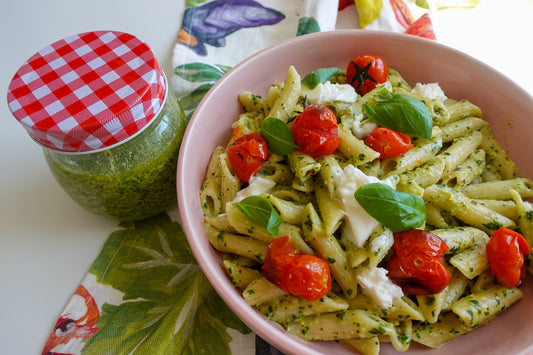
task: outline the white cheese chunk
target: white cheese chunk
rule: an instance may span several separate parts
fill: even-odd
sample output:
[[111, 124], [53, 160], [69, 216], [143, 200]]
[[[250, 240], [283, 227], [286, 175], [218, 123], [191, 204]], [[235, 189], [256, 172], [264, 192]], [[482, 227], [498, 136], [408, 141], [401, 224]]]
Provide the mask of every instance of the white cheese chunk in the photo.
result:
[[315, 88], [311, 90], [305, 86], [302, 86], [302, 95], [307, 97], [308, 101], [311, 103], [321, 103], [338, 101], [342, 101], [350, 103], [356, 102], [358, 98], [357, 94], [355, 90], [351, 85], [347, 84], [333, 84], [328, 81], [323, 83], [318, 84]]
[[235, 203], [240, 201], [247, 197], [256, 195], [266, 194], [270, 193], [276, 184], [274, 181], [260, 177], [261, 176], [255, 176], [250, 179], [249, 184], [247, 187], [238, 191], [233, 201]]
[[370, 183], [383, 183], [395, 188], [395, 180], [390, 179], [381, 180], [375, 177], [366, 175], [359, 169], [350, 164], [344, 168], [342, 172], [335, 177], [336, 191], [336, 197], [341, 204], [345, 215], [345, 226], [343, 231], [346, 237], [357, 247], [362, 247], [369, 237], [374, 229], [379, 225], [379, 222], [369, 215], [359, 204], [354, 196], [355, 191], [361, 186]]
[[363, 140], [366, 136], [370, 134], [374, 129], [378, 127], [378, 125], [374, 123], [369, 120], [361, 121], [354, 120], [352, 127], [352, 131], [354, 135], [355, 136], [359, 139]]
[[371, 249], [370, 249], [372, 253], [376, 254], [387, 247], [391, 245], [388, 244], [392, 237], [392, 232], [390, 232], [391, 231], [387, 229], [387, 234], [382, 234], [374, 238], [371, 243]]
[[380, 267], [375, 268], [361, 268], [357, 275], [357, 279], [359, 284], [367, 295], [373, 299], [377, 304], [384, 308], [390, 308], [396, 299], [400, 298], [404, 295], [402, 289], [391, 281], [387, 276], [388, 271]]
[[431, 83], [425, 84], [417, 83], [411, 91], [413, 94], [423, 96], [433, 100], [442, 101], [446, 100], [447, 98], [443, 91], [438, 83]]

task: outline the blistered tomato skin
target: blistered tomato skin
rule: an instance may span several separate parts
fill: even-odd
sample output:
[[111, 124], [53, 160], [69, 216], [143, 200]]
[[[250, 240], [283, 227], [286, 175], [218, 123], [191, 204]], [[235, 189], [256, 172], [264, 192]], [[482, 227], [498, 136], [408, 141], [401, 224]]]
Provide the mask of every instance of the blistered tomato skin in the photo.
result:
[[337, 148], [340, 142], [338, 135], [338, 126], [335, 114], [328, 108], [324, 105], [320, 104], [312, 104], [307, 106], [301, 114], [297, 116], [291, 127], [295, 143], [299, 148], [302, 153], [307, 154], [315, 158], [326, 156], [332, 154]]
[[366, 55], [359, 55], [350, 61], [347, 68], [346, 73], [347, 82], [354, 87], [354, 88], [359, 94], [363, 95], [374, 89], [377, 84], [383, 83], [387, 80], [388, 74], [388, 68], [386, 63], [380, 56]]
[[324, 260], [314, 255], [300, 254], [296, 253], [288, 236], [275, 239], [269, 243], [265, 262], [262, 267], [262, 274], [269, 280], [285, 291], [308, 300], [314, 301], [318, 300], [331, 291], [331, 284], [332, 280], [328, 263]]
[[406, 295], [427, 295], [439, 293], [451, 282], [451, 274], [445, 265], [444, 254], [449, 248], [442, 239], [436, 235], [423, 230], [414, 229], [394, 234], [394, 254], [386, 267], [389, 272], [388, 276], [395, 283], [400, 286]]
[[241, 181], [248, 182], [252, 176], [255, 176], [259, 170], [262, 164], [268, 157], [268, 149], [266, 140], [261, 135], [256, 133], [240, 136], [235, 142], [235, 143], [227, 148], [227, 154], [231, 164], [237, 176]]
[[380, 153], [380, 159], [383, 159], [393, 157], [398, 157], [403, 155], [411, 149], [413, 145], [409, 136], [401, 132], [383, 127], [377, 127], [366, 137], [364, 141], [367, 146]]
[[512, 287], [516, 287], [520, 285], [526, 276], [526, 270], [525, 255], [529, 254], [530, 248], [527, 242], [521, 234], [507, 228], [500, 228], [492, 235], [486, 247], [487, 255], [491, 270], [491, 272], [499, 283], [505, 286]]

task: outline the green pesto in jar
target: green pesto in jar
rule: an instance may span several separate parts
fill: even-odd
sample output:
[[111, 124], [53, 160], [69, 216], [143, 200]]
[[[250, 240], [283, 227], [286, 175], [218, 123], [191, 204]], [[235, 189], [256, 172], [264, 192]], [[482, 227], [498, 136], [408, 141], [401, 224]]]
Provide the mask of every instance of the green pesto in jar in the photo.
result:
[[105, 150], [83, 154], [71, 154], [48, 149], [44, 149], [45, 157], [54, 176], [63, 189], [80, 205], [91, 212], [123, 221], [133, 221], [147, 218], [159, 214], [176, 201], [176, 172], [179, 149], [186, 126], [187, 120], [180, 105], [170, 91], [165, 104], [159, 113], [141, 133], [125, 142]]

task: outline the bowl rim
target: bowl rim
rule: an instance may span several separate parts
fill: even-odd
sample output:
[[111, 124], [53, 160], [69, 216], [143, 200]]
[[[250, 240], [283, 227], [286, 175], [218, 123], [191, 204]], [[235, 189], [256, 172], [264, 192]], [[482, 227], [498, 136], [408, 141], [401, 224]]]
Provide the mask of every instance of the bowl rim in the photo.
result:
[[[232, 67], [226, 74], [221, 77], [203, 97], [193, 114], [186, 129], [183, 139], [178, 160], [177, 177], [178, 204], [181, 223], [194, 255], [207, 278], [220, 296], [238, 317], [258, 335], [280, 350], [292, 354], [300, 354], [304, 345], [307, 354], [324, 354], [308, 347], [305, 341], [287, 332], [278, 324], [269, 320], [257, 310], [244, 301], [243, 297], [231, 283], [225, 271], [218, 265], [202, 262], [209, 259], [209, 253], [194, 242], [195, 232], [190, 224], [182, 222], [190, 220], [191, 211], [186, 208], [188, 195], [184, 194], [189, 188], [185, 185], [187, 166], [187, 154], [193, 154], [188, 149], [191, 134], [195, 129], [197, 122], [201, 117], [210, 98], [218, 92], [233, 76], [258, 58], [263, 56], [273, 51], [280, 51], [296, 42], [314, 41], [318, 38], [327, 38], [331, 36], [345, 36], [382, 37], [397, 38], [410, 43], [439, 48], [450, 52], [455, 56], [462, 57], [482, 67], [500, 79], [506, 81], [516, 90], [521, 91], [522, 96], [528, 96], [533, 106], [533, 96], [511, 79], [479, 60], [459, 50], [435, 41], [411, 35], [401, 33], [372, 30], [350, 29], [318, 32], [284, 40], [258, 51]], [[258, 324], [264, 324], [267, 322], [272, 326], [256, 328]], [[533, 344], [530, 344], [529, 350], [533, 349]], [[221, 270], [224, 276], [221, 278]]]

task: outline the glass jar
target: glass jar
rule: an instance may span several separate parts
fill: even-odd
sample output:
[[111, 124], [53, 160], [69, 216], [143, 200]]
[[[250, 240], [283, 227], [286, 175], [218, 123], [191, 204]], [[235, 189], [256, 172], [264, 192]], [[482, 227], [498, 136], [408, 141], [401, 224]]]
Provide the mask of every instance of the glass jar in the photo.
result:
[[91, 212], [124, 221], [140, 220], [158, 214], [166, 209], [176, 198], [176, 171], [179, 148], [186, 124], [184, 116], [180, 106], [173, 94], [169, 93], [166, 103], [159, 114], [147, 128], [137, 136], [115, 147], [96, 152], [76, 154], [71, 154], [43, 147], [47, 162], [55, 178], [66, 192], [79, 204]]
[[[176, 172], [179, 149], [187, 121], [180, 104], [168, 88], [166, 79], [151, 50], [134, 36], [118, 32], [100, 31], [77, 35], [58, 42], [44, 49], [29, 60], [14, 77], [8, 95], [9, 106], [14, 115], [42, 147], [48, 164], [55, 178], [65, 191], [80, 205], [91, 212], [123, 221], [141, 220], [161, 213], [176, 200]], [[33, 89], [31, 83], [40, 82], [51, 76], [63, 76], [58, 84], [57, 78]], [[73, 71], [81, 57], [89, 69]], [[47, 62], [45, 70], [37, 71], [35, 62], [43, 61]], [[82, 80], [77, 85], [69, 81], [74, 74]], [[75, 47], [82, 55], [73, 57], [71, 47]], [[61, 72], [54, 63], [59, 61], [63, 66]], [[37, 111], [31, 107], [43, 108], [46, 103], [48, 108]], [[84, 85], [85, 93], [80, 94], [80, 85]], [[69, 50], [64, 50], [65, 43], [69, 45]], [[26, 79], [30, 74], [34, 76], [31, 80]], [[53, 50], [54, 56], [46, 57]], [[74, 94], [78, 96], [74, 99], [70, 98]]]

